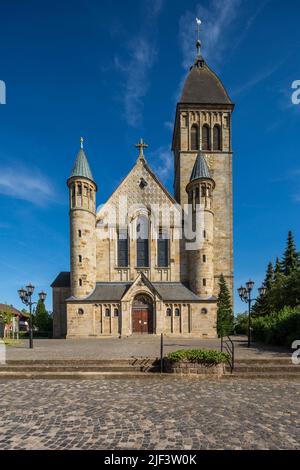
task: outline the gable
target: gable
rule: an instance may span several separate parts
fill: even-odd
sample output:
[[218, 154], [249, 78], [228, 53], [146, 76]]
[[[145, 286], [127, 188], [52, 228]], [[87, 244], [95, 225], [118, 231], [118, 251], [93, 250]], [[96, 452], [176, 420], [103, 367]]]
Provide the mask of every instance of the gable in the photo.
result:
[[115, 208], [117, 216], [120, 201], [126, 200], [128, 210], [130, 213], [130, 208], [142, 206], [146, 207], [148, 209], [152, 205], [157, 205], [161, 208], [165, 206], [171, 208], [177, 203], [143, 159], [139, 159], [128, 175], [123, 180], [107, 201], [97, 213], [97, 222], [107, 213], [109, 205], [111, 205]]

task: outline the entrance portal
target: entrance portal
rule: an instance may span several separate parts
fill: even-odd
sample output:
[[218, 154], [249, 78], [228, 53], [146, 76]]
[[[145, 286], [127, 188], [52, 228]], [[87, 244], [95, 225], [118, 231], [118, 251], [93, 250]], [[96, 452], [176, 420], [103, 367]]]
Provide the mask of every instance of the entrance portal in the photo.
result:
[[141, 294], [136, 296], [133, 302], [132, 311], [132, 333], [138, 333], [142, 334], [144, 333], [149, 334], [153, 334], [153, 310], [152, 301], [150, 297], [143, 294]]

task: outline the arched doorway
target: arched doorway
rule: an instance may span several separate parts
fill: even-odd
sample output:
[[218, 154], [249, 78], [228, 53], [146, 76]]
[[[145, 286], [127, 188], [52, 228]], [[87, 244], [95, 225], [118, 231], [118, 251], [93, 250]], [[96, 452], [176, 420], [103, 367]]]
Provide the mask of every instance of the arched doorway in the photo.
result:
[[153, 334], [153, 303], [151, 297], [146, 294], [139, 294], [134, 298], [132, 306], [132, 333], [147, 334]]

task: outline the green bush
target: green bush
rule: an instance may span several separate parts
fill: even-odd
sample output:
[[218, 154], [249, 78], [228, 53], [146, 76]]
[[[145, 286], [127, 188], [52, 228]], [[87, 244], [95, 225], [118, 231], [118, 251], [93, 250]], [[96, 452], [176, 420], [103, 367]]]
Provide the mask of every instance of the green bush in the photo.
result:
[[235, 319], [234, 322], [234, 333], [238, 335], [242, 335], [247, 334], [248, 330], [248, 314], [246, 313], [242, 313], [244, 314], [238, 314]]
[[300, 338], [300, 307], [294, 308], [286, 307], [279, 312], [265, 317], [260, 317], [252, 319], [253, 337], [255, 341], [264, 342], [264, 343], [290, 347], [293, 341]]
[[167, 359], [172, 362], [186, 361], [198, 363], [211, 364], [216, 364], [223, 363], [227, 362], [229, 358], [227, 354], [214, 350], [188, 349], [190, 350], [179, 350], [168, 354]]

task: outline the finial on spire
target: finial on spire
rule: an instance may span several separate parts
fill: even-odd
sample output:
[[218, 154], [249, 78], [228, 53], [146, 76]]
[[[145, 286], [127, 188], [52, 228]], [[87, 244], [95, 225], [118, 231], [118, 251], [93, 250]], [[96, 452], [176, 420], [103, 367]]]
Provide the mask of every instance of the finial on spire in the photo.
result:
[[144, 142], [143, 138], [140, 138], [139, 142], [134, 146], [137, 148], [139, 148], [139, 154], [138, 159], [146, 160], [145, 159], [143, 151], [146, 148], [148, 148], [148, 145]]
[[197, 42], [196, 40], [197, 55], [198, 59], [201, 55], [201, 49], [200, 32], [200, 28], [202, 21], [198, 18], [196, 17], [197, 30], [196, 28], [197, 35]]
[[83, 149], [83, 145], [84, 139], [83, 137], [80, 137], [80, 148]]

